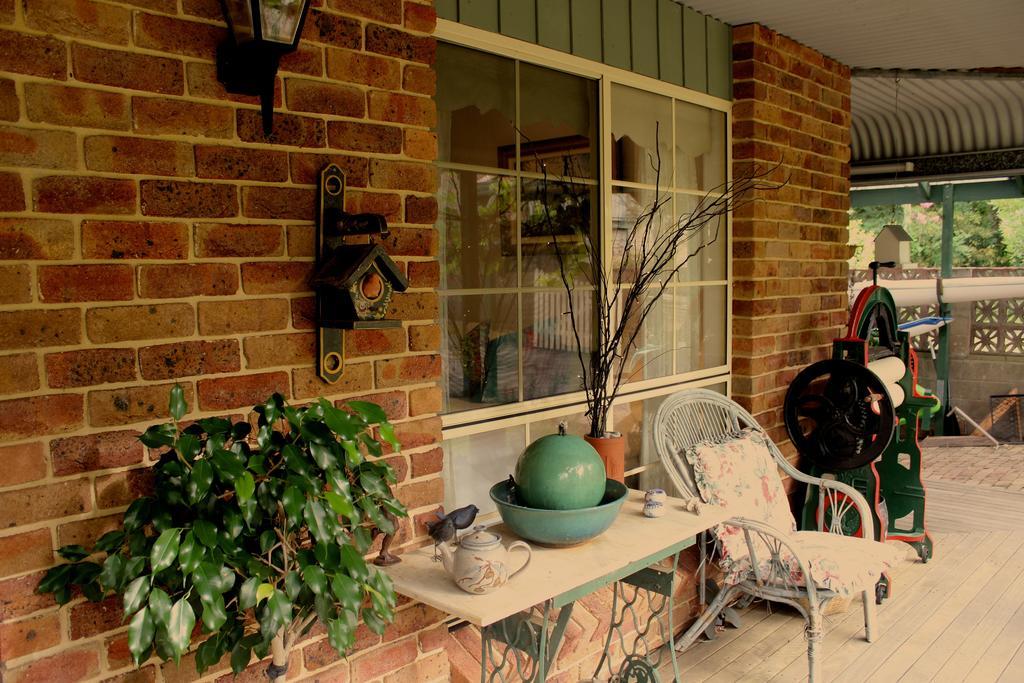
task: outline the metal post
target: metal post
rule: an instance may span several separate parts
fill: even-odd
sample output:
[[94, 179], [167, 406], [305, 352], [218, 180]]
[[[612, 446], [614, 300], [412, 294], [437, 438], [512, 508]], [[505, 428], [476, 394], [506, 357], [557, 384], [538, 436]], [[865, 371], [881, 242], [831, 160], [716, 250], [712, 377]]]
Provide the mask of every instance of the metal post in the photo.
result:
[[[941, 248], [940, 277], [944, 279], [952, 276], [953, 260], [954, 201], [954, 184], [948, 183], [942, 187], [942, 197], [943, 198]], [[950, 325], [946, 324], [938, 329], [938, 352], [936, 360], [936, 393], [942, 405], [942, 416], [950, 410], [949, 382], [950, 342]], [[941, 317], [951, 316], [951, 305], [942, 302], [939, 313]], [[938, 420], [935, 426], [935, 433], [941, 436], [944, 432], [943, 420]]]

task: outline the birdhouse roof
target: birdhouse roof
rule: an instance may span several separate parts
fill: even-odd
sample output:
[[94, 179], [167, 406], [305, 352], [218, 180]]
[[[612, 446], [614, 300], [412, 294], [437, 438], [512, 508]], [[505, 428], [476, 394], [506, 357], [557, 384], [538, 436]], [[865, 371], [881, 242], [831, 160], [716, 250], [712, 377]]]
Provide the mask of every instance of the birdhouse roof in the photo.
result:
[[325, 262], [320, 265], [314, 275], [313, 282], [314, 287], [327, 286], [343, 290], [361, 278], [375, 262], [380, 271], [397, 291], [404, 291], [408, 286], [408, 281], [395, 263], [378, 244], [360, 244], [358, 245], [343, 245], [335, 249]]
[[879, 239], [883, 235], [891, 235], [901, 242], [906, 242], [913, 241], [913, 239], [902, 226], [894, 224], [884, 226], [879, 234], [875, 239]]

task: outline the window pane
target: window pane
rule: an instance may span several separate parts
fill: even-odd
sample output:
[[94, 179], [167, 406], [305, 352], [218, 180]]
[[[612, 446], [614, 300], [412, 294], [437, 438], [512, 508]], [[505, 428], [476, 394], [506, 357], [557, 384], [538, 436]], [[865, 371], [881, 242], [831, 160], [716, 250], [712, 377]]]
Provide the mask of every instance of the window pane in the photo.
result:
[[481, 515], [496, 511], [495, 507], [489, 496], [489, 489], [496, 483], [505, 480], [513, 473], [516, 461], [525, 447], [525, 428], [521, 426], [453, 439], [446, 439], [442, 444], [445, 454], [445, 509], [449, 511], [470, 504], [478, 505]]
[[442, 169], [440, 181], [439, 198], [440, 215], [439, 222], [442, 238], [442, 289], [472, 289], [516, 286], [515, 181], [512, 177]]
[[446, 375], [445, 410], [452, 413], [488, 405], [518, 401], [518, 363], [517, 298], [515, 294], [494, 294], [490, 295], [464, 295], [442, 298], [442, 315], [445, 327], [444, 352]]
[[[529, 399], [567, 393], [582, 390], [582, 369], [578, 358], [576, 338], [569, 314], [569, 297], [563, 289], [523, 294], [524, 398]], [[572, 302], [585, 361], [593, 349], [593, 331], [595, 327], [593, 316], [594, 296], [592, 290], [574, 290]]]
[[542, 172], [541, 164], [545, 165], [549, 174], [591, 178], [597, 178], [598, 156], [595, 152], [597, 136], [597, 82], [563, 72], [521, 63], [520, 68], [520, 118], [523, 137], [521, 141], [522, 171]]
[[[691, 257], [679, 272], [679, 279], [683, 281], [714, 280], [726, 280], [728, 234], [726, 217], [720, 216], [710, 220], [677, 248], [677, 263]], [[676, 210], [682, 222], [686, 222], [702, 202], [706, 205], [708, 200], [694, 195], [676, 194]]]
[[559, 253], [565, 274], [572, 284], [593, 285], [592, 272], [585, 238], [589, 236], [590, 252], [599, 252], [600, 246], [596, 207], [598, 203], [596, 187], [551, 179], [545, 180], [524, 179], [522, 187], [522, 225], [523, 285], [527, 287], [563, 286], [559, 260]]
[[726, 361], [727, 287], [723, 285], [692, 287], [680, 287], [675, 290], [677, 329], [676, 373], [680, 373], [724, 365]]
[[[654, 191], [615, 187], [612, 196], [612, 276], [624, 282], [635, 281], [638, 266], [644, 258], [642, 254], [646, 245], [648, 264], [656, 261], [652, 254], [658, 253], [659, 237], [669, 232], [675, 224], [672, 195], [663, 193], [657, 196]], [[666, 271], [671, 272], [671, 265], [667, 264]]]
[[572, 414], [549, 418], [530, 423], [529, 428], [529, 437], [531, 442], [544, 436], [558, 433], [560, 423], [566, 423], [566, 432], [571, 435], [584, 436], [589, 432], [590, 422], [582, 411]]
[[[668, 395], [642, 400], [616, 404], [613, 409], [615, 430], [621, 433], [626, 439], [626, 458], [625, 467], [627, 471], [638, 467], [656, 465], [651, 469], [657, 471], [660, 467], [658, 454], [655, 447], [652, 429], [655, 414]], [[651, 476], [643, 477], [642, 485], [646, 488], [661, 487], [668, 483], [662, 475], [653, 484]]]
[[513, 60], [445, 43], [439, 43], [436, 57], [439, 161], [455, 162], [482, 166], [513, 169], [515, 160], [514, 122], [515, 118], [515, 70]]
[[660, 151], [661, 161], [660, 187], [670, 187], [672, 183], [672, 159], [671, 152], [672, 130], [671, 99], [625, 86], [612, 85], [612, 179], [650, 184], [656, 184], [656, 154]]
[[[627, 320], [624, 328], [623, 349], [631, 338], [635, 342], [626, 357], [626, 367], [623, 373], [623, 383], [632, 382], [666, 376], [672, 374], [673, 329], [673, 302], [674, 289], [670, 286], [650, 309], [641, 327]], [[635, 301], [632, 306], [632, 313], [628, 315], [634, 321], [639, 322], [640, 315], [645, 311], [651, 298], [658, 293], [658, 286], [652, 286], [648, 291], [647, 297]], [[627, 289], [620, 297], [620, 310], [624, 310], [624, 303], [630, 295]]]
[[676, 186], [681, 188], [707, 190], [720, 187], [725, 181], [725, 145], [726, 141], [724, 113], [677, 100], [675, 105], [676, 115], [675, 143], [676, 173]]

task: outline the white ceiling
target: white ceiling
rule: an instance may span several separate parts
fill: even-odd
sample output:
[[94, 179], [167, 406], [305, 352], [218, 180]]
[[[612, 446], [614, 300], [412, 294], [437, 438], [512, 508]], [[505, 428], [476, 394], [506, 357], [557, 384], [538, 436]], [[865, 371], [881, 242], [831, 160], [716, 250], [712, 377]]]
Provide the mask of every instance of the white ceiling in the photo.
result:
[[684, 4], [732, 25], [757, 22], [811, 47], [851, 67], [901, 69], [963, 69], [1024, 66], [1024, 0], [678, 0]]

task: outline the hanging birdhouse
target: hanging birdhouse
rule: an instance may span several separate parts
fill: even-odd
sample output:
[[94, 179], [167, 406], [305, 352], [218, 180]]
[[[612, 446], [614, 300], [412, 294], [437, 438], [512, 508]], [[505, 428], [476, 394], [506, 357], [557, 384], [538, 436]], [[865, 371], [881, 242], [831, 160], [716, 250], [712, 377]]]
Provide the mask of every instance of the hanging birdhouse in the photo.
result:
[[[331, 164], [321, 172], [319, 212], [317, 230], [317, 263], [313, 283], [316, 294], [318, 335], [318, 370], [321, 378], [328, 383], [337, 382], [342, 375], [344, 363], [344, 330], [395, 327], [401, 326], [401, 321], [385, 319], [394, 292], [407, 290], [408, 283], [403, 273], [379, 244], [365, 243], [368, 236], [389, 234], [386, 221], [380, 214], [350, 214], [344, 211], [345, 176], [338, 166]], [[358, 239], [363, 243], [349, 243]]]

